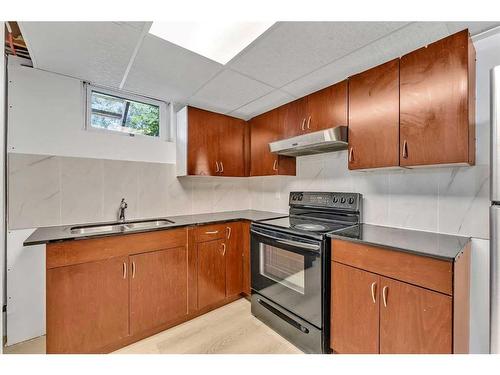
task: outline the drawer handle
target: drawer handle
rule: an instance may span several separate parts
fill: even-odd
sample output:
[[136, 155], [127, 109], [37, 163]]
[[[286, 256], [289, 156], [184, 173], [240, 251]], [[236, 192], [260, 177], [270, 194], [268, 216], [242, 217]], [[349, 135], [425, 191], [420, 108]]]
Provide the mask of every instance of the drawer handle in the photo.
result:
[[213, 231], [206, 231], [205, 234], [216, 234], [220, 232], [217, 230]]
[[383, 299], [384, 308], [385, 307], [387, 307], [387, 296], [388, 286], [384, 286], [382, 293]]
[[123, 262], [123, 279], [126, 279], [127, 275], [127, 266], [125, 262]]
[[376, 303], [376, 298], [375, 294], [376, 290], [376, 282], [373, 282], [371, 285], [371, 292], [373, 303]]

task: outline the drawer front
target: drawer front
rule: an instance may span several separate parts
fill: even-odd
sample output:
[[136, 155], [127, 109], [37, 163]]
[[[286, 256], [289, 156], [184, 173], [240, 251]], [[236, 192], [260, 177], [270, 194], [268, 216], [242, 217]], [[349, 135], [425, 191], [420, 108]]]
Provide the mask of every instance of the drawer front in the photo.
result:
[[99, 238], [80, 240], [65, 241], [54, 243], [48, 243], [46, 250], [46, 265], [47, 269], [58, 267], [103, 260], [118, 256], [123, 256], [171, 248], [187, 246], [187, 228], [175, 229], [132, 234], [120, 235]]
[[206, 225], [198, 227], [193, 228], [194, 236], [194, 242], [203, 242], [215, 240], [220, 239], [224, 239], [227, 237], [228, 229], [227, 230], [228, 225], [224, 224], [215, 224], [211, 225]]
[[332, 260], [341, 263], [416, 285], [450, 295], [453, 293], [453, 262], [416, 255], [369, 245], [334, 239], [332, 239]]

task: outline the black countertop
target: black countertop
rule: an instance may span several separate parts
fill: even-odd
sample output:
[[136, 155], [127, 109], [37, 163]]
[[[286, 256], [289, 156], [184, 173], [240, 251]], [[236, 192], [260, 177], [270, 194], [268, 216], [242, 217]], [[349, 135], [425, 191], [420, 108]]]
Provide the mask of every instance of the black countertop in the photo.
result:
[[[163, 217], [157, 219], [167, 219], [175, 222], [167, 226], [138, 230], [116, 231], [94, 234], [71, 234], [70, 228], [83, 225], [78, 224], [37, 228], [24, 242], [24, 246], [43, 244], [59, 241], [112, 236], [133, 233], [149, 232], [159, 230], [166, 230], [180, 227], [201, 225], [222, 222], [245, 220], [256, 221], [277, 218], [287, 216], [287, 214], [264, 211], [250, 210], [243, 210], [239, 211], [232, 211], [213, 213]], [[97, 225], [105, 223], [91, 223]]]
[[365, 224], [360, 225], [327, 234], [329, 237], [344, 240], [378, 246], [395, 250], [426, 256], [451, 261], [459, 255], [470, 240], [470, 238], [466, 237], [406, 229]]

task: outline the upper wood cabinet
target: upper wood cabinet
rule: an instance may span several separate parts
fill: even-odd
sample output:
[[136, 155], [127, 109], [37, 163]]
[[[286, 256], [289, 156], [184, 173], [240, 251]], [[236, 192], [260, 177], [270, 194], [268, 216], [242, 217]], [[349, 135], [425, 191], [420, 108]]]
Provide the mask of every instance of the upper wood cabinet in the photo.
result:
[[309, 95], [307, 99], [308, 116], [306, 120], [306, 130], [312, 132], [339, 126], [348, 126], [348, 95], [347, 97], [348, 88], [347, 79]]
[[401, 58], [400, 75], [400, 109], [401, 113], [400, 126], [400, 164], [407, 167], [425, 165], [448, 164], [474, 164], [475, 160], [475, 51], [467, 29], [405, 55]]
[[345, 80], [304, 97], [284, 105], [278, 108], [279, 114], [279, 121], [282, 128], [281, 137], [283, 139], [292, 137], [309, 132], [313, 132], [338, 126], [347, 126], [347, 98], [347, 80]]
[[396, 59], [349, 78], [349, 105], [348, 150], [348, 169], [362, 169], [399, 166], [399, 59]]
[[148, 330], [187, 315], [187, 251], [185, 246], [130, 256], [130, 331], [132, 335]]
[[178, 175], [227, 176], [234, 176], [238, 177], [245, 176], [247, 171], [246, 163], [247, 133], [247, 123], [243, 120], [220, 114], [191, 107], [186, 107], [179, 112], [177, 118], [178, 135], [177, 140], [177, 163]]
[[282, 125], [279, 120], [279, 109], [275, 109], [253, 118], [249, 121], [250, 129], [250, 176], [281, 175], [295, 175], [295, 158], [278, 155], [270, 152], [269, 143], [278, 140], [283, 132]]

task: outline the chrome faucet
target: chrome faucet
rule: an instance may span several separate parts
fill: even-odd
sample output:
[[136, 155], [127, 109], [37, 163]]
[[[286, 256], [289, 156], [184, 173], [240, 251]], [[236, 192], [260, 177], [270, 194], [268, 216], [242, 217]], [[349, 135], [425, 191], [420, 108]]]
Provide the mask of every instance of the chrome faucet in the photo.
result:
[[126, 204], [124, 197], [123, 199], [122, 197], [118, 212], [119, 220], [120, 222], [124, 222], [125, 220], [125, 211], [128, 206], [127, 202]]

